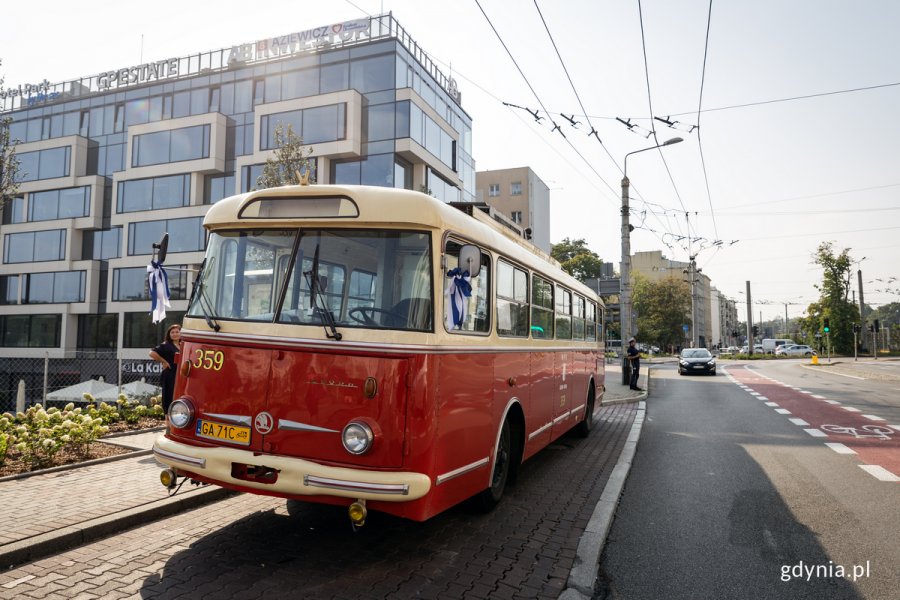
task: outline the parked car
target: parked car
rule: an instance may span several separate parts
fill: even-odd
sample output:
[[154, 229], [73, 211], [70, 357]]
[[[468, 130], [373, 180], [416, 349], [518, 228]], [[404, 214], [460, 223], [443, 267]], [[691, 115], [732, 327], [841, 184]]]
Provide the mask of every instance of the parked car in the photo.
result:
[[762, 346], [765, 352], [771, 354], [776, 353], [777, 348], [783, 345], [795, 345], [794, 341], [790, 339], [780, 338], [767, 338], [762, 340]]
[[785, 356], [789, 357], [796, 356], [810, 357], [818, 354], [815, 350], [807, 345], [799, 345], [795, 344], [787, 347], [781, 347], [781, 351], [776, 353], [779, 356]]
[[[759, 354], [763, 354], [763, 348], [761, 344], [754, 344], [754, 353]], [[740, 350], [740, 354], [748, 354], [749, 350], [748, 345], [744, 345]]]
[[687, 348], [682, 351], [679, 360], [679, 374], [684, 375], [687, 373], [707, 373], [712, 375], [716, 375], [716, 360], [706, 348]]

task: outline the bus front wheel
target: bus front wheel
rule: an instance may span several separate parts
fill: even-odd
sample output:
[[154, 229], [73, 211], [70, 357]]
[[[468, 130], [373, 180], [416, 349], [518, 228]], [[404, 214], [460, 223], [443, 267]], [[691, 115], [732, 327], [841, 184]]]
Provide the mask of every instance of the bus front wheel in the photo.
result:
[[492, 509], [500, 502], [510, 475], [512, 456], [512, 439], [510, 423], [506, 418], [502, 427], [494, 459], [493, 473], [489, 487], [481, 492], [476, 498], [478, 506], [484, 511], [488, 511]]

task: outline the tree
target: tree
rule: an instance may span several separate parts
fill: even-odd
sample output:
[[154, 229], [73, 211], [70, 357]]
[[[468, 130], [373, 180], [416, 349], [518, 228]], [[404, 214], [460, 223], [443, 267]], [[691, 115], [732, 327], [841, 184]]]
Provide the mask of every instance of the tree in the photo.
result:
[[820, 332], [825, 339], [823, 328], [825, 318], [829, 319], [830, 330], [828, 337], [836, 353], [849, 354], [853, 352], [853, 324], [859, 323], [859, 308], [849, 300], [852, 277], [852, 260], [849, 255], [850, 248], [845, 248], [840, 254], [836, 254], [832, 242], [821, 242], [814, 256], [814, 263], [823, 268], [823, 279], [821, 284], [815, 286], [821, 294], [818, 301], [810, 304], [807, 310], [807, 318], [803, 320], [802, 326], [808, 338]]
[[600, 278], [603, 261], [598, 255], [589, 249], [584, 239], [571, 240], [567, 237], [561, 242], [551, 246], [551, 256], [559, 262], [564, 270], [578, 280], [583, 281], [589, 278]]
[[636, 272], [633, 296], [634, 309], [638, 315], [637, 324], [642, 343], [654, 343], [662, 348], [681, 345], [684, 340], [683, 325], [688, 322], [691, 305], [690, 287], [688, 283], [678, 278], [670, 277], [657, 281], [652, 281]]
[[[11, 118], [7, 116], [0, 116], [0, 211], [5, 205], [18, 191], [18, 174], [19, 164], [15, 154], [15, 148], [13, 142], [10, 138], [10, 128]], [[4, 79], [0, 76], [0, 91], [2, 91]]]
[[283, 123], [279, 122], [276, 126], [274, 134], [275, 149], [274, 156], [267, 159], [261, 175], [257, 178], [256, 189], [262, 189], [287, 185], [299, 184], [298, 175], [303, 176], [308, 173], [310, 182], [315, 183], [315, 176], [310, 159], [313, 153], [312, 148], [308, 147], [304, 149], [302, 139], [293, 132], [292, 126], [288, 124], [286, 132]]

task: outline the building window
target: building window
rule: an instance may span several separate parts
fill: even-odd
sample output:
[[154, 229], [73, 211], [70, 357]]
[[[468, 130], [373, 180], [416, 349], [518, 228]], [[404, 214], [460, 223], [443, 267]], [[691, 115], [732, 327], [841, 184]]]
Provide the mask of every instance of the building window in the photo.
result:
[[137, 167], [208, 158], [210, 154], [210, 125], [201, 125], [192, 127], [182, 128], [134, 136], [133, 146], [132, 167]]
[[262, 175], [264, 167], [261, 163], [256, 165], [250, 165], [242, 167], [241, 174], [241, 183], [242, 187], [241, 191], [244, 193], [257, 189], [258, 178]]
[[28, 211], [28, 221], [40, 221], [81, 217], [89, 215], [89, 208], [91, 195], [90, 186], [51, 190], [32, 193], [29, 198]]
[[521, 224], [522, 222], [522, 211], [512, 211], [511, 216], [512, 221], [517, 224]]
[[346, 139], [346, 104], [343, 103], [261, 116], [261, 128], [263, 135], [260, 141], [260, 150], [266, 150], [275, 149], [275, 132], [278, 125], [282, 125], [286, 132], [289, 126], [295, 134], [302, 139], [304, 145], [327, 142]]
[[498, 197], [500, 194], [500, 184], [490, 184], [489, 187], [489, 197]]
[[25, 182], [70, 176], [70, 164], [71, 150], [69, 146], [31, 152], [16, 153], [16, 157], [19, 162], [19, 182]]
[[[112, 301], [139, 301], [150, 300], [147, 268], [143, 267], [113, 269], [113, 288]], [[183, 300], [187, 298], [187, 273], [184, 269], [186, 265], [167, 265], [166, 270], [171, 300]]]
[[190, 182], [192, 177], [188, 174], [171, 176], [123, 181], [118, 184], [117, 213], [123, 213], [188, 206], [190, 201]]
[[107, 260], [113, 258], [117, 258], [121, 256], [120, 249], [121, 227], [117, 227], [107, 230], [99, 230], [85, 231], [83, 235], [82, 252], [82, 260]]
[[58, 347], [60, 343], [61, 320], [63, 316], [56, 314], [49, 315], [0, 315], [0, 347]]
[[11, 305], [18, 304], [19, 300], [19, 275], [5, 275], [0, 277], [0, 304], [5, 305]]
[[23, 304], [43, 304], [74, 303], [83, 302], [85, 293], [85, 271], [33, 273], [24, 275]]
[[521, 182], [512, 182], [510, 185], [510, 195], [517, 196], [522, 194], [522, 187]]
[[4, 263], [17, 263], [64, 260], [65, 256], [66, 231], [61, 229], [54, 230], [6, 234], [4, 238]]
[[128, 255], [147, 255], [153, 252], [152, 244], [159, 242], [165, 232], [169, 232], [169, 242], [168, 253], [199, 251], [205, 250], [205, 235], [202, 225], [203, 217], [191, 217], [189, 218], [164, 220], [130, 223], [128, 231]]
[[214, 204], [220, 200], [235, 194], [235, 176], [233, 172], [225, 175], [210, 175], [206, 177], [204, 189], [204, 204]]
[[167, 311], [166, 319], [158, 324], [153, 324], [146, 311], [124, 313], [123, 328], [123, 348], [151, 348], [159, 344], [164, 340], [166, 329], [174, 323], [181, 323], [185, 314], [183, 311]]
[[77, 346], [78, 350], [115, 350], [117, 346], [118, 318], [118, 313], [109, 313], [105, 314], [87, 314], [78, 316], [78, 323]]
[[14, 197], [9, 199], [3, 207], [3, 213], [2, 224], [8, 224], [21, 223], [26, 222], [25, 213], [25, 204], [24, 197]]
[[392, 154], [382, 154], [380, 155], [373, 155], [361, 161], [332, 162], [332, 180], [335, 184], [344, 185], [358, 185], [356, 184], [390, 187], [394, 187], [395, 162]]

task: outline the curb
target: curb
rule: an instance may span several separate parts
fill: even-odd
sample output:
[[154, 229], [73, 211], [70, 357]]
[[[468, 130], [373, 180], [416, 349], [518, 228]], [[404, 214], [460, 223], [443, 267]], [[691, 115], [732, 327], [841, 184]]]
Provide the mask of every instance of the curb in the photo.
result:
[[113, 513], [81, 523], [69, 526], [0, 547], [0, 567], [8, 568], [45, 557], [122, 531], [143, 524], [223, 499], [236, 493], [223, 488], [203, 486], [205, 487], [182, 496], [172, 496], [137, 507]]
[[[615, 467], [594, 510], [577, 547], [575, 560], [567, 581], [567, 587], [559, 597], [559, 600], [586, 600], [593, 597], [598, 571], [599, 562], [611, 524], [635, 454], [646, 412], [646, 404], [642, 399], [630, 431]], [[649, 369], [648, 371], [648, 389], [649, 387]]]
[[[103, 464], [152, 454], [152, 449], [146, 450], [141, 450], [133, 449], [130, 451], [122, 454], [79, 462], [72, 463], [38, 470], [0, 477], [0, 483], [10, 481], [25, 479], [36, 476], [50, 474], [85, 467]], [[131, 448], [124, 446], [117, 446], [121, 448]], [[97, 442], [106, 443], [101, 440], [96, 440]]]
[[604, 406], [627, 403], [631, 403], [645, 400], [648, 398], [651, 381], [652, 366], [647, 366], [645, 389], [639, 394], [632, 396], [622, 398], [604, 399], [601, 401], [600, 406]]

